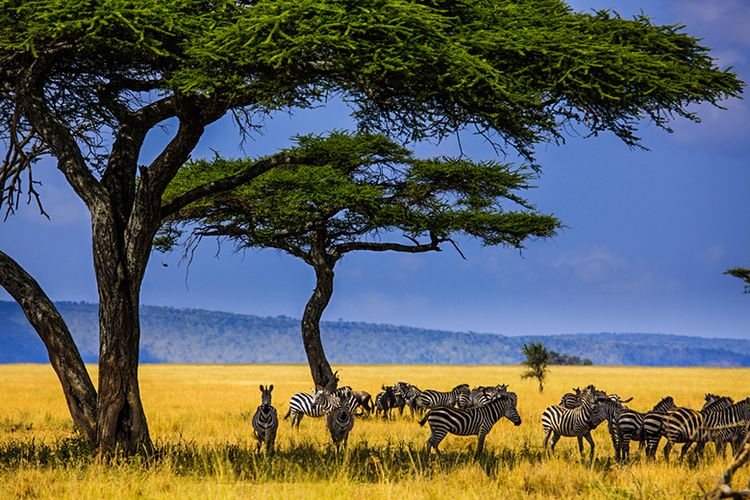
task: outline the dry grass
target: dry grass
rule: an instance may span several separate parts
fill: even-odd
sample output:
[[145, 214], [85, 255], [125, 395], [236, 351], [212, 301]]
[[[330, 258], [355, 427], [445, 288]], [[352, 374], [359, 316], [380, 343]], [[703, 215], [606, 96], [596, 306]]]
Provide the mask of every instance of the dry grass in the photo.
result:
[[[443, 455], [426, 461], [420, 452], [430, 432], [408, 416], [388, 422], [372, 419], [357, 421], [345, 453], [336, 454], [329, 443], [322, 419], [304, 419], [298, 432], [282, 421], [277, 440], [279, 452], [272, 460], [255, 453], [249, 419], [260, 400], [259, 384], [274, 383], [274, 404], [283, 416], [292, 393], [311, 389], [306, 366], [202, 366], [144, 365], [141, 370], [142, 394], [158, 456], [106, 466], [91, 461], [75, 438], [59, 385], [49, 366], [9, 365], [0, 367], [0, 497], [113, 498], [144, 496], [150, 498], [319, 497], [418, 498], [531, 497], [638, 498], [695, 497], [714, 484], [727, 462], [715, 456], [710, 446], [703, 461], [678, 464], [674, 452], [672, 462], [648, 462], [637, 457], [623, 468], [611, 462], [612, 447], [604, 424], [595, 433], [598, 457], [592, 467], [579, 459], [575, 439], [562, 439], [554, 457], [547, 457], [541, 450], [542, 433], [539, 418], [544, 407], [558, 402], [563, 391], [590, 383], [625, 397], [634, 396], [632, 407], [646, 410], [667, 394], [680, 405], [700, 407], [705, 392], [715, 392], [739, 398], [750, 394], [750, 370], [741, 369], [582, 367], [553, 367], [544, 394], [539, 394], [534, 381], [520, 379], [521, 367], [379, 366], [338, 366], [342, 383], [375, 393], [381, 384], [405, 380], [424, 388], [447, 389], [460, 382], [478, 385], [509, 383], [519, 396], [519, 411], [524, 421], [519, 428], [500, 420], [486, 441], [486, 454], [479, 462], [472, 459], [476, 439], [450, 436], [442, 443]], [[737, 483], [747, 483], [750, 473], [746, 470], [737, 475]]]

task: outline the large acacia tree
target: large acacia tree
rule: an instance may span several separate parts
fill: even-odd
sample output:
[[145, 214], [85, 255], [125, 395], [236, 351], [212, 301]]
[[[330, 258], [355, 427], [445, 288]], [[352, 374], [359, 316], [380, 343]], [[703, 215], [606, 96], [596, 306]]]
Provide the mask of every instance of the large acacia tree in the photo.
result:
[[[238, 248], [274, 248], [301, 259], [315, 270], [315, 286], [304, 310], [301, 327], [303, 341], [314, 383], [325, 388], [333, 378], [333, 372], [325, 355], [320, 334], [320, 320], [334, 292], [334, 268], [345, 255], [354, 251], [421, 253], [439, 251], [444, 244], [455, 244], [453, 237], [460, 235], [477, 238], [487, 245], [502, 245], [521, 248], [527, 238], [552, 236], [560, 223], [555, 217], [538, 213], [518, 193], [529, 186], [533, 171], [494, 162], [477, 163], [464, 159], [417, 159], [408, 151], [382, 135], [361, 134], [352, 136], [342, 132], [335, 132], [325, 137], [305, 136], [296, 138], [297, 145], [290, 151], [299, 157], [315, 158], [318, 164], [274, 169], [235, 189], [207, 197], [184, 208], [169, 218], [159, 242], [168, 248], [188, 229], [187, 246], [195, 245], [205, 236], [227, 238]], [[224, 178], [244, 169], [248, 160], [215, 160], [190, 162], [175, 177], [165, 193], [167, 202], [210, 180]]]
[[[333, 94], [348, 101], [360, 126], [410, 138], [439, 137], [467, 127], [531, 159], [535, 143], [560, 139], [567, 126], [578, 124], [593, 134], [610, 131], [628, 144], [637, 145], [636, 127], [646, 119], [665, 129], [673, 115], [695, 119], [692, 103], [715, 103], [740, 93], [742, 85], [734, 73], [716, 68], [707, 48], [675, 26], [654, 26], [645, 16], [627, 21], [609, 13], [577, 14], [560, 0], [477, 0], [469, 3], [440, 0], [253, 0], [8, 0], [0, 3], [0, 133], [6, 145], [0, 168], [0, 200], [5, 211], [12, 212], [24, 195], [41, 203], [34, 177], [40, 158], [49, 156], [90, 212], [94, 269], [98, 288], [100, 343], [98, 393], [93, 385], [60, 315], [35, 281], [10, 257], [0, 252], [0, 283], [20, 304], [47, 347], [77, 428], [97, 452], [131, 452], [152, 447], [138, 386], [139, 304], [141, 286], [154, 237], [162, 219], [202, 196], [230, 188], [276, 166], [300, 161], [284, 152], [261, 159], [235, 175], [200, 187], [162, 206], [162, 194], [210, 124], [233, 112], [243, 132], [252, 133], [258, 115], [310, 106]], [[140, 159], [147, 133], [165, 124], [175, 125], [168, 141], [147, 163]]]

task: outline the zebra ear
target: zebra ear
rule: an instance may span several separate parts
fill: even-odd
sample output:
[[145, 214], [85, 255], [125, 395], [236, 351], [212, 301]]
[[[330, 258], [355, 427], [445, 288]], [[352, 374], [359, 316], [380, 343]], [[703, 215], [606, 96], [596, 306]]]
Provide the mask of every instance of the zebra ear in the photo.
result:
[[263, 393], [264, 389], [263, 385], [261, 385], [259, 386], [261, 393], [262, 391]]
[[272, 383], [268, 388], [269, 393], [270, 392], [272, 391], [274, 387]]

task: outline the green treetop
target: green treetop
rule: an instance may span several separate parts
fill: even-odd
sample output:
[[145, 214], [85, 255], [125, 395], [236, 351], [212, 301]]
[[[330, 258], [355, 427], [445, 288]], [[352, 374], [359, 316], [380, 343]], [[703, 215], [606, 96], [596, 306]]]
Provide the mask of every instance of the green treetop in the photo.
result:
[[[191, 235], [190, 244], [205, 236], [227, 237], [240, 248], [275, 248], [302, 259], [316, 271], [316, 287], [303, 315], [302, 334], [316, 384], [324, 386], [333, 374], [320, 344], [320, 318], [333, 293], [333, 271], [337, 262], [347, 253], [360, 250], [418, 253], [441, 250], [441, 244], [452, 243], [456, 234], [476, 238], [486, 245], [504, 245], [520, 249], [527, 238], [552, 236], [560, 224], [555, 217], [538, 213], [518, 193], [528, 187], [534, 172], [495, 162], [474, 162], [463, 159], [417, 159], [410, 152], [381, 135], [360, 134], [355, 136], [336, 131], [327, 137], [307, 136], [296, 138], [296, 146], [287, 152], [292, 158], [313, 160], [293, 168], [276, 168], [235, 189], [203, 199], [184, 208], [171, 217], [159, 241], [164, 248], [174, 245], [183, 229], [188, 229]], [[233, 175], [244, 170], [248, 160], [217, 160], [189, 162], [175, 177], [164, 195], [167, 203], [202, 184]]]

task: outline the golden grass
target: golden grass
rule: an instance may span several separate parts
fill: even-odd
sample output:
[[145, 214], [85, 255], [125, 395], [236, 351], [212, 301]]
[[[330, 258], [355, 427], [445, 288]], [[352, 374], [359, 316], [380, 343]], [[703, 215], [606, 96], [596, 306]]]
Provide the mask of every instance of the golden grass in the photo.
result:
[[[160, 458], [148, 461], [132, 460], [106, 467], [80, 455], [68, 439], [74, 435], [60, 387], [50, 366], [32, 365], [0, 365], [0, 498], [28, 497], [59, 498], [182, 498], [291, 497], [446, 498], [528, 497], [639, 498], [695, 497], [714, 484], [728, 461], [715, 457], [711, 445], [701, 463], [676, 463], [676, 452], [666, 464], [660, 453], [655, 463], [639, 459], [636, 445], [630, 448], [636, 459], [623, 467], [611, 462], [612, 446], [604, 424], [594, 432], [598, 457], [592, 467], [579, 459], [575, 439], [562, 438], [554, 458], [542, 454], [540, 415], [546, 406], [557, 403], [563, 391], [590, 383], [625, 397], [635, 396], [630, 406], [645, 411], [665, 395], [672, 395], [679, 405], [699, 407], [707, 391], [743, 398], [750, 392], [750, 369], [591, 367], [553, 367], [543, 395], [538, 392], [534, 381], [520, 379], [520, 366], [477, 367], [427, 366], [337, 366], [343, 384], [376, 393], [381, 384], [405, 380], [423, 388], [448, 389], [461, 381], [474, 385], [506, 383], [519, 395], [518, 409], [524, 421], [519, 428], [502, 419], [487, 438], [485, 458], [476, 462], [472, 457], [477, 438], [448, 437], [442, 444], [443, 455], [425, 462], [419, 453], [430, 432], [408, 416], [387, 422], [375, 419], [357, 420], [346, 453], [335, 454], [321, 419], [303, 419], [300, 431], [290, 430], [288, 422], [282, 420], [277, 440], [279, 452], [272, 460], [256, 453], [249, 420], [260, 400], [259, 384], [274, 383], [274, 404], [283, 417], [292, 393], [311, 389], [307, 366], [143, 365], [140, 375], [143, 401]], [[746, 484], [750, 473], [745, 469], [735, 479]]]

